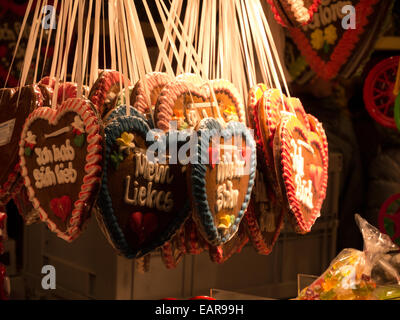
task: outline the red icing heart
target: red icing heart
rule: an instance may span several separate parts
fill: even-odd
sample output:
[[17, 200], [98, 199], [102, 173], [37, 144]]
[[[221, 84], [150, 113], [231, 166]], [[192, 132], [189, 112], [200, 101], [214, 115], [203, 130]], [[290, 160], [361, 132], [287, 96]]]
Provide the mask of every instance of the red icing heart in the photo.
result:
[[139, 244], [143, 243], [151, 237], [153, 236], [158, 227], [158, 220], [157, 216], [153, 213], [147, 213], [143, 214], [142, 212], [133, 212], [130, 217], [130, 226], [132, 231], [136, 234], [138, 238]]
[[71, 212], [72, 205], [71, 203], [71, 199], [67, 196], [63, 196], [60, 198], [55, 198], [50, 201], [50, 207], [54, 214], [58, 217], [64, 222], [68, 216]]

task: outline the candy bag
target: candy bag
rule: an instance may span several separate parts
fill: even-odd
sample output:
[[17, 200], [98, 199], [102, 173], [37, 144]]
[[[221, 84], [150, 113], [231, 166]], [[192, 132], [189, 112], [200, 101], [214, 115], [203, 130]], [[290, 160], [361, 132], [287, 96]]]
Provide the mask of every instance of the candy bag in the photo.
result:
[[[362, 300], [395, 299], [400, 298], [400, 259], [395, 252], [399, 250], [399, 247], [393, 243], [388, 235], [382, 233], [358, 215], [354, 215], [364, 239], [364, 246], [363, 251], [352, 249], [344, 249], [339, 254], [331, 263], [327, 270], [315, 281], [309, 286], [302, 290], [296, 300]], [[392, 263], [398, 261], [399, 264]]]

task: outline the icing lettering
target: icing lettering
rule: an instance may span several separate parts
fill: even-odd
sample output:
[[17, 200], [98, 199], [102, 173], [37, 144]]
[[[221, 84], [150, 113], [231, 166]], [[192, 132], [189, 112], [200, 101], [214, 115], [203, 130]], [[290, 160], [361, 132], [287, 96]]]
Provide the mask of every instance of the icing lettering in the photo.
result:
[[339, 1], [331, 3], [330, 1], [325, 2], [327, 3], [322, 2], [317, 13], [314, 14], [313, 18], [311, 23], [301, 26], [305, 32], [309, 29], [313, 30], [319, 28], [324, 27], [332, 23], [336, 23], [339, 20], [345, 17], [345, 15], [342, 11], [342, 8], [347, 5], [352, 5], [352, 1]]
[[135, 175], [135, 179], [141, 176], [150, 182], [154, 181], [156, 183], [165, 184], [163, 183], [171, 184], [174, 178], [170, 171], [169, 165], [164, 165], [157, 163], [152, 162], [148, 160], [146, 154], [137, 152], [135, 155], [136, 162]]
[[238, 202], [239, 191], [238, 190], [233, 188], [233, 184], [232, 181], [228, 180], [227, 182], [222, 184], [218, 186], [217, 191], [217, 195], [216, 206], [217, 212], [218, 212], [224, 209], [232, 209], [236, 207]]
[[125, 190], [124, 199], [125, 203], [130, 205], [146, 207], [151, 208], [155, 208], [160, 211], [166, 212], [170, 212], [172, 209], [174, 204], [171, 191], [166, 192], [162, 190], [152, 190], [153, 184], [152, 182], [148, 182], [147, 186], [140, 186], [139, 188], [139, 183], [136, 181], [133, 182], [133, 192], [131, 192], [131, 176], [128, 175], [125, 179]]
[[[33, 176], [35, 180], [35, 186], [39, 189], [52, 186], [59, 184], [75, 183], [77, 179], [77, 172], [73, 167], [72, 161], [75, 159], [75, 151], [71, 144], [69, 139], [66, 139], [65, 143], [60, 146], [52, 145], [51, 150], [47, 147], [39, 148], [35, 148], [34, 151], [36, 155], [36, 163], [41, 167], [33, 170]], [[49, 165], [49, 164], [57, 163], [53, 170]]]
[[229, 161], [226, 156], [225, 154], [221, 156], [221, 159], [217, 167], [217, 184], [219, 184], [223, 182], [228, 179], [240, 178], [240, 177], [244, 175], [245, 164], [245, 160], [239, 160], [237, 155], [235, 153], [233, 156], [233, 161]]
[[[313, 209], [313, 201], [312, 184], [312, 180], [304, 180], [304, 158], [302, 155], [302, 149], [293, 138], [290, 143], [294, 150], [292, 154], [291, 153], [293, 170], [295, 174], [296, 196], [302, 204], [306, 206], [309, 210]], [[300, 144], [304, 146], [304, 143]]]

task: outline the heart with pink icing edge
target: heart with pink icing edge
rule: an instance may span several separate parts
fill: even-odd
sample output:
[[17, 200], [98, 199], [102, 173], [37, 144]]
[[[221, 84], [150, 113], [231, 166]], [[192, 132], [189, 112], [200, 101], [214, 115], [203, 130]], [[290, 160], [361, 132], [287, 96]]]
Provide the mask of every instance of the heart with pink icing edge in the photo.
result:
[[274, 139], [274, 153], [276, 161], [276, 169], [280, 184], [290, 216], [296, 232], [301, 233], [306, 233], [310, 231], [317, 218], [319, 217], [321, 208], [326, 195], [327, 182], [328, 178], [328, 155], [325, 147], [323, 138], [314, 132], [307, 130], [305, 126], [293, 115], [284, 115]]
[[[61, 238], [69, 242], [77, 238], [89, 216], [99, 187], [102, 170], [102, 145], [103, 135], [99, 120], [94, 111], [90, 101], [78, 98], [71, 98], [64, 102], [60, 107], [55, 110], [51, 108], [39, 108], [32, 112], [26, 120], [23, 128], [19, 145], [19, 153], [21, 161], [21, 171], [30, 201], [39, 212], [41, 220], [46, 223], [50, 230], [54, 232]], [[26, 154], [25, 149], [27, 143], [32, 146], [32, 152]], [[67, 202], [71, 204], [70, 210]]]

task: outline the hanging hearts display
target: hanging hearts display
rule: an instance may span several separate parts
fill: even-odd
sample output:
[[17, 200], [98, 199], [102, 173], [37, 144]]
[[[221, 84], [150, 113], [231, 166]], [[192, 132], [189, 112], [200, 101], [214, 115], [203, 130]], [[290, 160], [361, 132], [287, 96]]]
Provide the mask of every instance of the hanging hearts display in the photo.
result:
[[309, 232], [316, 219], [320, 216], [321, 207], [326, 195], [327, 182], [328, 178], [328, 155], [323, 136], [309, 130], [293, 115], [288, 114], [283, 116], [274, 139], [274, 148], [275, 162], [280, 184], [285, 201], [289, 211], [289, 216], [293, 221], [296, 232], [303, 233]]
[[[92, 104], [87, 100], [76, 98], [65, 101], [57, 110], [49, 108], [39, 108], [32, 112], [26, 120], [21, 135], [19, 146], [19, 154], [21, 161], [21, 171], [28, 194], [34, 208], [38, 210], [42, 221], [46, 223], [50, 230], [66, 241], [72, 241], [80, 234], [85, 222], [89, 217], [100, 182], [102, 167], [102, 131], [99, 123], [99, 119], [94, 112]], [[77, 144], [77, 136], [83, 137]]]
[[[164, 245], [177, 231], [187, 217], [189, 210], [188, 197], [186, 191], [186, 176], [181, 165], [168, 162], [168, 153], [163, 160], [160, 154], [149, 153], [156, 144], [161, 147], [166, 145], [166, 141], [173, 144], [174, 135], [165, 135], [166, 140], [156, 140], [155, 134], [143, 119], [135, 116], [120, 116], [108, 122], [105, 128], [106, 144], [105, 166], [100, 194], [98, 198], [98, 204], [101, 211], [101, 218], [114, 247], [127, 258], [139, 258]], [[170, 152], [167, 147], [166, 152]]]
[[327, 80], [333, 79], [339, 76], [348, 78], [356, 72], [365, 58], [369, 56], [374, 47], [374, 45], [387, 18], [393, 1], [373, 0], [351, 0], [346, 4], [351, 6], [344, 9], [344, 3], [341, 1], [323, 1], [314, 15], [312, 22], [301, 27], [289, 27], [291, 37], [313, 71], [321, 78]]
[[[190, 169], [190, 179], [188, 184], [191, 188], [192, 201], [194, 210], [193, 217], [203, 237], [211, 244], [217, 246], [228, 242], [236, 233], [248, 205], [255, 178], [256, 162], [256, 149], [254, 140], [248, 128], [242, 123], [233, 121], [228, 123], [224, 129], [216, 119], [207, 118], [200, 122], [198, 132], [197, 163], [191, 164]], [[219, 161], [214, 167], [208, 163], [210, 143], [213, 148], [219, 148]], [[245, 158], [242, 157], [242, 149], [246, 149]]]

